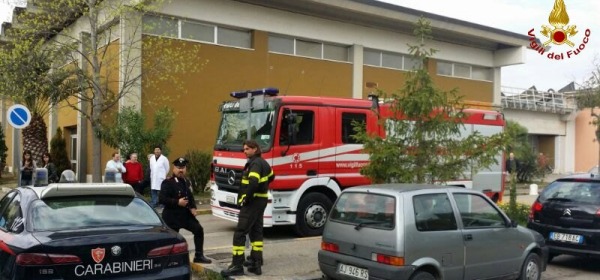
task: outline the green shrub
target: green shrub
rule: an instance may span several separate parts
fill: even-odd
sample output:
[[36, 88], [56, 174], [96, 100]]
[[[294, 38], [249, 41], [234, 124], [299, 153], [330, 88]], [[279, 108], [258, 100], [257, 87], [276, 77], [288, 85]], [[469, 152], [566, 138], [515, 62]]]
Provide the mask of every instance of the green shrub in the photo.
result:
[[530, 205], [519, 203], [516, 204], [516, 209], [514, 213], [510, 210], [509, 203], [499, 203], [498, 205], [507, 215], [507, 216], [513, 220], [517, 221], [519, 225], [526, 226], [531, 207]]
[[189, 162], [187, 170], [187, 174], [189, 179], [191, 180], [194, 192], [197, 193], [203, 191], [205, 186], [208, 182], [210, 178], [211, 171], [212, 153], [208, 152], [201, 151], [195, 150], [191, 150], [186, 153], [185, 157]]
[[68, 157], [67, 150], [67, 145], [61, 128], [57, 128], [56, 133], [53, 137], [50, 142], [50, 155], [53, 162], [56, 167], [58, 176], [60, 176], [64, 170], [72, 169], [71, 162]]

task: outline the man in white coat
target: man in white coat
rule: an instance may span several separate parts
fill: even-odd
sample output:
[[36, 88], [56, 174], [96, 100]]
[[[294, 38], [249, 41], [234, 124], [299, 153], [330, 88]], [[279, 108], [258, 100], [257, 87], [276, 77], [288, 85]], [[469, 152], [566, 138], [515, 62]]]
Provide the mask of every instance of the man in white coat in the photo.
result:
[[152, 207], [158, 207], [158, 200], [162, 182], [164, 181], [170, 169], [169, 161], [162, 153], [161, 146], [154, 146], [154, 156], [150, 160], [151, 199], [150, 203]]
[[120, 154], [116, 152], [115, 151], [112, 155], [112, 159], [107, 162], [105, 169], [105, 171], [109, 171], [115, 172], [114, 180], [118, 183], [122, 183], [123, 182], [122, 178], [122, 174], [126, 172], [126, 169], [121, 161]]

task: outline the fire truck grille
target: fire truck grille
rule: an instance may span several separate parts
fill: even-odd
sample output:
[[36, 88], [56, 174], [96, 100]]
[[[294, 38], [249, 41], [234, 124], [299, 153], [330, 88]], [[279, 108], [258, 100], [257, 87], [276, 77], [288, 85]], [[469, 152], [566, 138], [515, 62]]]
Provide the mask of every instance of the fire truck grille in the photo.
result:
[[225, 207], [235, 209], [239, 209], [237, 210], [241, 209], [241, 207], [235, 204], [228, 203], [224, 202], [219, 202], [219, 204], [221, 207]]
[[241, 183], [242, 174], [243, 170], [241, 169], [233, 169], [223, 168], [218, 171], [220, 172], [215, 172], [215, 181], [217, 185], [219, 190], [227, 191], [235, 193], [238, 193]]

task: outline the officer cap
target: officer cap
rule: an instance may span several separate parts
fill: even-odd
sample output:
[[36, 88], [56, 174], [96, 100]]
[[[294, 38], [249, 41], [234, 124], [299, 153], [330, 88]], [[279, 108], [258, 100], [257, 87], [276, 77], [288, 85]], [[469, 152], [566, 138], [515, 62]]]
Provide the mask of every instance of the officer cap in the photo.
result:
[[178, 167], [186, 167], [188, 163], [188, 160], [182, 157], [181, 157], [177, 158], [177, 159], [173, 161], [173, 164]]

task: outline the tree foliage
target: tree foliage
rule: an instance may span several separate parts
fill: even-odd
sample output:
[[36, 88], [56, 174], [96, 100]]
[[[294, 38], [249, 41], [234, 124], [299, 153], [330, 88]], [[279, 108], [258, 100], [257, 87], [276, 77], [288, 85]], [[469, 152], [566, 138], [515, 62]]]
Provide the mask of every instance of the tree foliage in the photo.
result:
[[144, 115], [133, 107], [125, 107], [117, 115], [117, 125], [108, 125], [102, 129], [102, 137], [107, 145], [116, 149], [120, 149], [121, 153], [125, 156], [135, 152], [139, 154], [140, 161], [146, 168], [147, 162], [144, 157], [153, 151], [155, 145], [161, 145], [163, 154], [168, 155], [167, 141], [171, 137], [173, 123], [175, 119], [175, 113], [171, 108], [163, 107], [155, 112], [153, 126], [148, 128], [146, 124], [146, 119]]
[[516, 175], [516, 180], [519, 182], [530, 182], [537, 172], [536, 156], [530, 143], [528, 136], [529, 134], [527, 128], [513, 121], [507, 121], [506, 124], [505, 133], [508, 139], [507, 153], [513, 152], [519, 164], [519, 169]]
[[[61, 101], [67, 106], [78, 111], [89, 123], [93, 133], [91, 146], [92, 178], [93, 182], [99, 182], [102, 167], [101, 154], [102, 129], [107, 127], [104, 122], [111, 119], [103, 117], [106, 113], [114, 111], [124, 97], [133, 104], [142, 104], [135, 92], [140, 92], [143, 79], [145, 88], [159, 87], [161, 81], [169, 81], [169, 90], [184, 94], [186, 90], [181, 79], [181, 72], [194, 73], [202, 67], [188, 57], [198, 57], [199, 47], [185, 46], [165, 37], [141, 35], [143, 31], [162, 26], [146, 26], [143, 21], [143, 14], [155, 12], [162, 5], [163, 1], [141, 1], [119, 0], [111, 1], [89, 0], [57, 0], [55, 1], [35, 1], [35, 6], [18, 14], [16, 20], [20, 24], [7, 30], [7, 36], [13, 39], [9, 49], [21, 52], [32, 50], [25, 56], [19, 55], [14, 59], [21, 58], [40, 57], [42, 53], [52, 55], [43, 59], [44, 65], [37, 64], [17, 63], [13, 67], [25, 67], [24, 71], [11, 71], [17, 75], [11, 81], [30, 81], [33, 87], [42, 87], [46, 80], [33, 78], [33, 73], [40, 73], [57, 75], [56, 79], [46, 79], [59, 86], [69, 86], [68, 90], [34, 91], [25, 89], [14, 92], [14, 99], [27, 99], [30, 95], [43, 106], [48, 106], [47, 101], [38, 99], [46, 96], [52, 105]], [[142, 50], [150, 53], [151, 60], [143, 61]], [[150, 76], [160, 76], [160, 81], [145, 78]], [[10, 65], [3, 65], [8, 68], [0, 68], [3, 73], [8, 71]], [[4, 95], [10, 91], [1, 91]]]
[[50, 154], [51, 158], [55, 165], [57, 169], [57, 174], [60, 175], [64, 170], [71, 169], [71, 163], [68, 157], [67, 150], [67, 146], [66, 141], [63, 135], [61, 128], [57, 128], [56, 132], [50, 142]]
[[357, 140], [364, 143], [364, 150], [370, 154], [370, 163], [360, 171], [374, 182], [407, 182], [424, 183], [443, 182], [464, 177], [466, 171], [475, 173], [479, 168], [486, 168], [497, 162], [497, 156], [504, 147], [505, 139], [502, 133], [491, 136], [483, 136], [477, 132], [467, 136], [460, 136], [464, 127], [463, 123], [466, 116], [462, 99], [454, 89], [448, 92], [438, 89], [433, 82], [427, 67], [429, 58], [437, 51], [425, 48], [425, 41], [431, 38], [431, 29], [427, 20], [420, 18], [417, 23], [414, 33], [418, 41], [418, 45], [409, 45], [409, 49], [414, 59], [421, 63], [407, 74], [407, 78], [403, 88], [390, 95], [378, 90], [379, 95], [384, 97], [384, 103], [389, 105], [390, 116], [382, 116], [381, 112], [377, 112], [382, 127], [388, 136], [384, 138], [367, 132], [359, 126], [355, 126]]
[[210, 178], [211, 170], [211, 165], [213, 157], [211, 152], [200, 151], [196, 150], [191, 150], [186, 153], [185, 157], [189, 162], [187, 170], [187, 177], [191, 180], [193, 189], [195, 193], [203, 191]]

